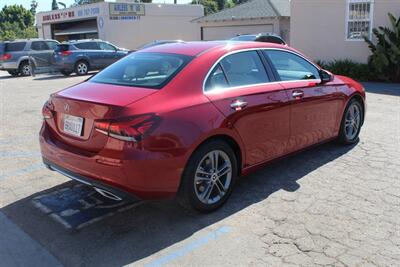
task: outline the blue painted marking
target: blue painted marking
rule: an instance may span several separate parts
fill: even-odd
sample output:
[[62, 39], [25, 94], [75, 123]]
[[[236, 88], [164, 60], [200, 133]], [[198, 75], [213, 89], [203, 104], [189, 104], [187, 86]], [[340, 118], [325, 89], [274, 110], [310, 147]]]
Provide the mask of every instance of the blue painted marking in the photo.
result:
[[23, 152], [19, 151], [0, 151], [0, 158], [6, 158], [23, 157], [36, 157], [41, 155], [41, 153], [36, 151], [32, 152], [33, 151], [27, 151]]
[[167, 264], [176, 259], [187, 255], [196, 249], [206, 244], [211, 241], [216, 239], [221, 235], [227, 233], [231, 231], [231, 228], [227, 226], [224, 226], [210, 233], [203, 237], [192, 242], [180, 249], [164, 256], [156, 260], [145, 265], [145, 267], [158, 267]]
[[19, 176], [20, 175], [34, 171], [43, 169], [44, 167], [43, 163], [38, 163], [31, 165], [27, 167], [22, 168], [14, 171], [12, 171], [6, 174], [0, 175], [0, 180], [11, 177]]

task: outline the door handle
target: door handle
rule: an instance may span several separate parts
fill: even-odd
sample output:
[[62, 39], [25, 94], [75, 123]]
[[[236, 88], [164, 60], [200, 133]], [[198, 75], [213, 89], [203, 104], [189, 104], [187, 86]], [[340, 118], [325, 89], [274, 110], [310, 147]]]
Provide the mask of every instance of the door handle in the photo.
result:
[[302, 91], [293, 91], [292, 93], [292, 97], [296, 99], [299, 99], [303, 97], [304, 96], [304, 92]]
[[241, 110], [246, 107], [248, 103], [240, 99], [237, 99], [237, 100], [230, 104], [230, 107], [235, 110], [237, 110], [235, 111]]

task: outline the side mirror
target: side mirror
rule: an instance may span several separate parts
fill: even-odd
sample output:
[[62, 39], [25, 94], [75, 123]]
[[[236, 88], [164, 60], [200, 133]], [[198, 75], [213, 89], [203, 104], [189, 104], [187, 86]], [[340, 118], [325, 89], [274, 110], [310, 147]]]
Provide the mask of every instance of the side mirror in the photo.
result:
[[319, 70], [320, 80], [321, 78], [321, 83], [325, 83], [329, 82], [333, 80], [333, 75], [330, 73], [324, 70]]

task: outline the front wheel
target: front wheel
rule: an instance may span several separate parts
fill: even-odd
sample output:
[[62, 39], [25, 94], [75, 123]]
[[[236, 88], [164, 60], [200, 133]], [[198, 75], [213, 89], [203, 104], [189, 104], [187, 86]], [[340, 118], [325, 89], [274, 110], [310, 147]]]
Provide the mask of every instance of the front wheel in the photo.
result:
[[357, 99], [352, 99], [348, 104], [345, 110], [342, 120], [338, 139], [338, 143], [345, 145], [352, 144], [357, 142], [361, 128], [364, 115], [363, 109], [361, 104]]
[[224, 142], [220, 141], [212, 141], [203, 145], [195, 151], [188, 163], [184, 171], [180, 187], [177, 196], [177, 200], [183, 207], [196, 210], [203, 212], [210, 212], [220, 207], [227, 200], [231, 193], [235, 182], [237, 178], [237, 162], [235, 154], [230, 146]]

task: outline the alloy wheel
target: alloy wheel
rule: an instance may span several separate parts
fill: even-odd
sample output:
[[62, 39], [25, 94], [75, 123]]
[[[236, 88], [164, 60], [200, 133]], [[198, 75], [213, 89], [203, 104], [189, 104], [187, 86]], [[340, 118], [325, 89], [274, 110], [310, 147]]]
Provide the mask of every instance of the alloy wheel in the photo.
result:
[[21, 71], [23, 76], [27, 76], [31, 75], [31, 68], [29, 64], [26, 64], [22, 66]]
[[78, 74], [83, 75], [87, 73], [88, 71], [88, 67], [84, 62], [80, 62], [77, 66], [77, 70]]
[[361, 123], [361, 111], [358, 105], [356, 104], [352, 104], [348, 109], [345, 118], [345, 126], [344, 124], [345, 135], [348, 140], [352, 140], [353, 139], [357, 136]]
[[229, 157], [224, 151], [220, 150], [213, 150], [205, 155], [200, 162], [195, 172], [194, 185], [195, 192], [198, 200], [205, 204], [213, 204], [221, 200], [221, 199], [227, 192], [231, 184], [232, 178], [232, 165], [231, 161]]

